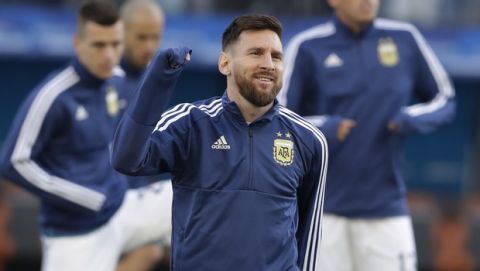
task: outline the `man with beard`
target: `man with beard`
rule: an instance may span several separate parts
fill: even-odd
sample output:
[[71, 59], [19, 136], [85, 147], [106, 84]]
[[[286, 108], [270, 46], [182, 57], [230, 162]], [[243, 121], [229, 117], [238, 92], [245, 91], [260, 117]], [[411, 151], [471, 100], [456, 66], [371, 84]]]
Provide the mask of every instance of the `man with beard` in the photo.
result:
[[279, 105], [275, 98], [282, 86], [283, 58], [281, 39], [282, 26], [274, 17], [263, 15], [245, 15], [235, 18], [224, 32], [218, 68], [227, 78], [227, 89], [223, 96], [196, 102], [180, 104], [163, 112], [167, 99], [184, 67], [190, 59], [190, 50], [185, 47], [161, 51], [148, 68], [134, 100], [123, 117], [117, 129], [112, 148], [112, 163], [117, 170], [130, 175], [145, 175], [171, 172], [174, 195], [173, 208], [172, 270], [315, 270], [320, 239], [323, 198], [327, 161], [327, 144], [321, 132], [297, 115]]

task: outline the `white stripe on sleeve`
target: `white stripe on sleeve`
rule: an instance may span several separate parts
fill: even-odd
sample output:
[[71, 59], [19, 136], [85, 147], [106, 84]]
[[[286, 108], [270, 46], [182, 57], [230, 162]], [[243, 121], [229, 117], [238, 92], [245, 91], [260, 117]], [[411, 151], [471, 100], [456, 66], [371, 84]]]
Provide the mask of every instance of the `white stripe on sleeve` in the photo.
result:
[[303, 271], [315, 271], [318, 264], [319, 258], [317, 254], [320, 248], [321, 232], [321, 224], [323, 213], [323, 207], [325, 187], [328, 163], [328, 151], [327, 142], [324, 136], [320, 131], [294, 112], [283, 107], [280, 107], [280, 114], [290, 119], [301, 126], [312, 132], [319, 141], [322, 147], [322, 162], [319, 180], [319, 184], [316, 193], [313, 213], [307, 240], [307, 244], [303, 263]]
[[164, 113], [159, 121], [156, 126], [154, 131], [159, 131], [161, 132], [165, 130], [173, 123], [177, 121], [183, 117], [189, 115], [192, 109], [198, 108], [211, 117], [214, 117], [220, 113], [222, 109], [222, 104], [221, 99], [216, 99], [208, 104], [196, 106], [192, 104], [186, 103], [178, 105], [171, 109], [165, 112]]
[[64, 179], [51, 175], [45, 171], [31, 159], [31, 152], [39, 134], [44, 120], [51, 106], [57, 97], [67, 89], [78, 82], [79, 78], [72, 67], [68, 67], [51, 80], [44, 86], [40, 90], [37, 95], [28, 111], [19, 133], [11, 158], [11, 163], [21, 176], [33, 185], [40, 189], [90, 209], [99, 210], [103, 204], [105, 196], [97, 191], [89, 189]]
[[382, 29], [407, 31], [411, 33], [421, 52], [425, 59], [428, 66], [431, 71], [439, 91], [435, 97], [430, 101], [425, 103], [421, 103], [409, 106], [404, 109], [406, 113], [414, 117], [424, 114], [431, 113], [440, 109], [445, 106], [448, 100], [456, 95], [447, 74], [445, 70], [429, 45], [416, 27], [411, 24], [392, 20], [382, 19], [377, 19], [375, 22], [375, 26]]
[[293, 37], [287, 46], [285, 57], [285, 61], [284, 80], [283, 87], [278, 96], [279, 103], [285, 106], [287, 105], [287, 94], [289, 90], [291, 77], [300, 45], [304, 42], [308, 40], [329, 36], [334, 34], [336, 30], [334, 24], [330, 22], [310, 28], [301, 32]]

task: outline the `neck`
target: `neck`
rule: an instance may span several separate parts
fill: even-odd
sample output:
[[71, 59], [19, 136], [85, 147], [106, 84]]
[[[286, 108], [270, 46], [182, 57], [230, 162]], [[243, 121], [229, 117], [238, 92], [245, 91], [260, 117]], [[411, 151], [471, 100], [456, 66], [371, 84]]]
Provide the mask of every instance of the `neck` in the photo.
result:
[[248, 101], [240, 94], [238, 90], [232, 89], [231, 87], [227, 87], [227, 93], [228, 97], [231, 101], [235, 102], [239, 109], [243, 117], [247, 124], [251, 123], [257, 119], [262, 116], [272, 108], [273, 102], [265, 106], [260, 107], [253, 104]]
[[128, 78], [139, 79], [142, 74], [144, 70], [144, 69], [134, 66], [130, 60], [126, 58], [124, 58], [120, 61], [120, 65], [125, 72]]
[[356, 34], [360, 33], [363, 28], [363, 26], [357, 24], [353, 24], [351, 25], [347, 25], [352, 32], [352, 33]]
[[352, 20], [347, 19], [344, 15], [343, 17], [342, 14], [337, 13], [337, 17], [339, 21], [352, 31], [352, 33], [357, 34], [361, 32], [370, 22], [364, 22], [366, 23], [361, 22], [357, 22]]
[[93, 86], [98, 86], [104, 83], [107, 79], [99, 77], [90, 72], [86, 66], [82, 63], [78, 57], [74, 57], [73, 61], [73, 65], [75, 70], [79, 75], [82, 81], [87, 84], [91, 84]]

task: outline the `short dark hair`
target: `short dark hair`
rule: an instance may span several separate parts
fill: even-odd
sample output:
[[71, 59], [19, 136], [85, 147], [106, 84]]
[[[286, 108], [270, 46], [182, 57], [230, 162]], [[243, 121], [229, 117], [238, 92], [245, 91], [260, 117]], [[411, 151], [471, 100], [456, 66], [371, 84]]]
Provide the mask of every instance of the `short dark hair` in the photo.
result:
[[89, 21], [99, 24], [103, 26], [109, 26], [113, 25], [118, 22], [120, 18], [118, 6], [112, 1], [104, 0], [91, 0], [83, 2], [78, 13], [77, 26], [80, 33], [84, 24]]
[[235, 18], [231, 23], [225, 30], [222, 36], [222, 50], [224, 50], [231, 44], [238, 40], [239, 36], [243, 31], [252, 30], [270, 30], [274, 32], [278, 35], [281, 40], [282, 36], [282, 26], [278, 19], [274, 17], [269, 15], [257, 14], [247, 14]]

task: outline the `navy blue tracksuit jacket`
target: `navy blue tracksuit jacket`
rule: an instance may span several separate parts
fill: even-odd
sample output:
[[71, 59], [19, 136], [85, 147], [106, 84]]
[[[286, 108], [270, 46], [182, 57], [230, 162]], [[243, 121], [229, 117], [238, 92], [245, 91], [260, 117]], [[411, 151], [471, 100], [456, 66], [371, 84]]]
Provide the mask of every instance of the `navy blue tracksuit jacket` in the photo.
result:
[[155, 64], [148, 67], [137, 101], [132, 104], [122, 118], [114, 138], [112, 153], [112, 163], [117, 170], [130, 175], [155, 174], [171, 171], [174, 192], [173, 211], [172, 270], [245, 270], [315, 270], [316, 256], [319, 245], [324, 188], [327, 162], [327, 148], [326, 141], [321, 132], [296, 114], [276, 103], [264, 116], [248, 125], [234, 102], [230, 101], [227, 95], [193, 103], [180, 104], [162, 113], [166, 100], [168, 85], [174, 85], [179, 73], [156, 71]]
[[93, 75], [75, 58], [68, 66], [50, 76], [30, 94], [19, 109], [3, 147], [0, 159], [1, 175], [9, 180], [33, 193], [41, 200], [40, 221], [42, 233], [48, 235], [68, 235], [88, 232], [99, 227], [108, 221], [122, 204], [127, 185], [125, 177], [113, 170], [109, 161], [109, 147], [121, 110], [119, 102], [121, 94], [120, 89], [123, 81], [122, 77], [115, 76], [109, 80], [100, 80]]
[[[413, 25], [385, 19], [377, 19], [358, 34], [353, 33], [335, 17], [330, 21], [302, 32], [292, 38], [287, 48], [284, 87], [281, 93], [281, 103], [303, 116], [319, 128], [326, 135], [330, 151], [329, 173], [325, 198], [325, 212], [350, 217], [382, 217], [408, 214], [405, 195], [406, 189], [401, 171], [400, 146], [405, 136], [415, 132], [426, 133], [451, 120], [454, 115], [454, 91], [446, 72], [421, 34]], [[339, 123], [344, 118], [352, 119], [357, 123], [343, 143], [338, 142], [336, 135]], [[388, 132], [387, 125], [392, 120], [400, 128], [397, 133]], [[412, 98], [416, 98], [416, 103], [412, 104]]]

